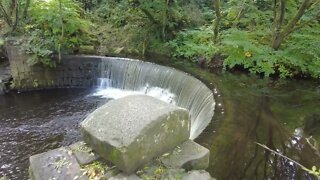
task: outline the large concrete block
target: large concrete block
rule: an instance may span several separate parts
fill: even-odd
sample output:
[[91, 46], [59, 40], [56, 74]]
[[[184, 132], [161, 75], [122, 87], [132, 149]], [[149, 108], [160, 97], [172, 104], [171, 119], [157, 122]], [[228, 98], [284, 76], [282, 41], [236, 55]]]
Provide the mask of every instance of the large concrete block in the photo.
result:
[[133, 172], [153, 158], [173, 149], [176, 146], [180, 144], [189, 138], [190, 130], [190, 122], [188, 110], [171, 105], [149, 96], [141, 95], [133, 95], [109, 102], [96, 110], [87, 117], [81, 124], [81, 129], [85, 142], [91, 146], [99, 155], [115, 164], [118, 168], [127, 173]]

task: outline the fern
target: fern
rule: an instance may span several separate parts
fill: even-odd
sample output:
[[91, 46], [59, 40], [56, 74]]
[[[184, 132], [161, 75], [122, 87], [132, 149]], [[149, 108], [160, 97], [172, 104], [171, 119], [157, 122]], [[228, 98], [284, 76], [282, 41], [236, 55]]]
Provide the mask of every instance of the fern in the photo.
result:
[[309, 28], [305, 28], [303, 31], [293, 34], [282, 49], [275, 51], [268, 45], [260, 41], [259, 31], [252, 32], [236, 29], [230, 29], [224, 32], [222, 43], [224, 55], [227, 57], [224, 63], [225, 68], [232, 68], [236, 65], [240, 65], [247, 69], [252, 73], [261, 73], [267, 76], [274, 75], [278, 75], [282, 78], [291, 77], [297, 75], [309, 75], [315, 78], [320, 78], [320, 53], [317, 49], [320, 45], [320, 41], [315, 38], [320, 32], [320, 28], [311, 27]]
[[209, 27], [203, 27], [199, 29], [197, 29], [178, 32], [177, 38], [167, 43], [170, 47], [174, 49], [174, 51], [173, 56], [178, 57], [186, 58], [190, 60], [194, 60], [199, 57], [203, 57], [209, 60], [219, 51], [219, 46], [216, 45], [213, 41], [213, 33], [211, 28]]

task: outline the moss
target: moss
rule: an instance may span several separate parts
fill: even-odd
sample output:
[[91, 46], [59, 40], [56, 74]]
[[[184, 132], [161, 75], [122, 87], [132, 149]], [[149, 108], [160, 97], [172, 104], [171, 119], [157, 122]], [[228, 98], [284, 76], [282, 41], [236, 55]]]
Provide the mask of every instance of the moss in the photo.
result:
[[121, 154], [119, 150], [115, 149], [113, 149], [110, 155], [110, 160], [113, 162], [118, 162], [121, 157]]
[[83, 172], [84, 170], [84, 174], [88, 176], [89, 180], [100, 179], [98, 180], [103, 180], [108, 179], [104, 176], [106, 172], [109, 169], [107, 165], [104, 163], [98, 161], [94, 161], [93, 163], [83, 166], [82, 167]]

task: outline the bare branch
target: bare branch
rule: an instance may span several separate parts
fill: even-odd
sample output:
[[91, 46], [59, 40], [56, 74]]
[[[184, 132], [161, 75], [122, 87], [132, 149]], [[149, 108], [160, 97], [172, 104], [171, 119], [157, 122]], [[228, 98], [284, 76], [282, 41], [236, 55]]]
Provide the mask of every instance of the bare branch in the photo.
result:
[[221, 19], [221, 15], [220, 4], [220, 0], [214, 0], [214, 5], [216, 16], [216, 20], [214, 26], [214, 40], [216, 41], [218, 36], [219, 30], [219, 26]]
[[257, 142], [254, 143], [262, 147], [267, 150], [271, 151], [273, 153], [286, 159], [294, 163], [302, 168], [302, 169], [307, 170], [309, 169], [296, 161], [284, 155], [283, 155], [280, 153], [272, 149], [271, 149], [265, 145]]
[[0, 7], [2, 11], [8, 25], [11, 26], [12, 24], [11, 20], [3, 5], [2, 4], [1, 0], [0, 2]]
[[310, 8], [310, 7], [313, 3], [313, 1], [311, 0], [304, 0], [295, 16], [293, 18], [285, 28], [282, 32], [283, 37], [289, 36], [288, 35], [292, 32], [293, 32], [292, 30], [296, 25], [304, 14], [306, 10]]

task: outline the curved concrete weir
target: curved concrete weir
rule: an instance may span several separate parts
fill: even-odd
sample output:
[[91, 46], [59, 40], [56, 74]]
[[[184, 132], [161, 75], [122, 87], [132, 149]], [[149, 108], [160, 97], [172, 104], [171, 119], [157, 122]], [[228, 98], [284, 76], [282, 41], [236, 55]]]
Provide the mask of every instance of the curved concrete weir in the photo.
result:
[[100, 66], [102, 82], [101, 84], [105, 88], [115, 88], [125, 90], [139, 91], [142, 89], [147, 90], [153, 87], [161, 88], [163, 92], [169, 92], [173, 94], [171, 103], [173, 103], [190, 111], [191, 119], [191, 128], [190, 139], [196, 138], [206, 127], [210, 122], [214, 113], [215, 103], [212, 91], [204, 84], [199, 80], [188, 74], [172, 68], [159, 65], [152, 63], [136, 60], [124, 58], [102, 57]]
[[137, 91], [148, 91], [156, 89], [159, 96], [168, 97], [165, 101], [173, 103], [178, 106], [188, 109], [191, 115], [191, 139], [196, 138], [210, 122], [213, 116], [215, 104], [213, 93], [207, 86], [194, 77], [175, 69], [151, 63], [124, 58], [107, 57], [97, 56], [66, 56], [61, 59], [61, 63], [55, 68], [46, 69], [38, 67], [30, 67], [25, 63], [27, 56], [23, 55], [17, 55], [17, 47], [12, 47], [8, 51], [10, 63], [10, 67], [14, 81], [15, 87], [19, 90], [29, 90], [45, 88], [85, 87], [94, 86], [101, 83], [102, 87], [107, 88], [115, 88], [121, 96], [127, 92], [119, 90], [128, 90], [137, 93]]

